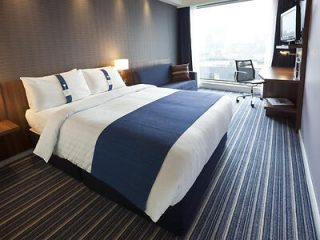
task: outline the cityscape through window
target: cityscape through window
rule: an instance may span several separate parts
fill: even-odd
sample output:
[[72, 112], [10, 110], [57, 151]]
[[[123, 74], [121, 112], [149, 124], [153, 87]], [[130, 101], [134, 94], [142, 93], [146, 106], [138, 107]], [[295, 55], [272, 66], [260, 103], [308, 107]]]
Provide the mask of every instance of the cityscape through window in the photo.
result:
[[234, 81], [235, 64], [235, 60], [239, 60], [252, 59], [255, 68], [258, 72], [263, 66], [265, 61], [266, 43], [270, 37], [269, 25], [270, 25], [268, 0], [256, 0], [230, 4], [216, 5], [195, 9], [193, 16], [193, 27], [195, 30], [193, 34], [193, 40], [196, 39], [196, 49], [198, 58], [197, 63], [200, 75], [200, 79], [205, 80], [213, 80]]

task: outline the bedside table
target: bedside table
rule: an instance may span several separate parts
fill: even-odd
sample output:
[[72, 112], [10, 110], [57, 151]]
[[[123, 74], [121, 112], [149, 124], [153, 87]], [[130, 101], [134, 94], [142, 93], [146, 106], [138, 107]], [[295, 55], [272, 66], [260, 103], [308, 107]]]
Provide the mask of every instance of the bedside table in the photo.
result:
[[0, 137], [8, 134], [19, 130], [20, 127], [14, 123], [9, 120], [4, 120], [0, 121]]

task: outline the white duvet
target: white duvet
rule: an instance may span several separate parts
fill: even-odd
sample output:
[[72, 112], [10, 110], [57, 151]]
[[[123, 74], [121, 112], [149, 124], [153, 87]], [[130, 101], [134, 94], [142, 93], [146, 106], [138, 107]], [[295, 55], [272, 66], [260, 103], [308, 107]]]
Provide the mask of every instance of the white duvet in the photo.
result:
[[[42, 132], [38, 143], [34, 151], [35, 154], [48, 161], [53, 153], [72, 162], [76, 165], [90, 173], [94, 150], [96, 142], [101, 132], [109, 125], [116, 120], [140, 107], [177, 91], [173, 89], [159, 88], [149, 85], [137, 85], [130, 87], [126, 87], [94, 96], [84, 100], [65, 105], [52, 113], [47, 120]], [[182, 199], [191, 187], [204, 166], [214, 151], [227, 130], [232, 117], [232, 105], [230, 99], [225, 96], [220, 99], [191, 126], [183, 134], [173, 146], [166, 157], [154, 183], [148, 198], [145, 212], [152, 220], [156, 222], [169, 206], [175, 205]]]

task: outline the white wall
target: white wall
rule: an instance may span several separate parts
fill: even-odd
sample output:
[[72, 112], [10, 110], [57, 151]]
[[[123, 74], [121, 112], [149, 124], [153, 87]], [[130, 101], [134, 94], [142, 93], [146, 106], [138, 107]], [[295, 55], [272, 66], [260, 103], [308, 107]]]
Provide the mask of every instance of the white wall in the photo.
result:
[[311, 24], [309, 39], [309, 47], [307, 64], [305, 88], [303, 104], [302, 121], [301, 133], [305, 147], [313, 184], [317, 200], [318, 206], [320, 206], [320, 49], [319, 45], [320, 35], [320, 0], [313, 0]]

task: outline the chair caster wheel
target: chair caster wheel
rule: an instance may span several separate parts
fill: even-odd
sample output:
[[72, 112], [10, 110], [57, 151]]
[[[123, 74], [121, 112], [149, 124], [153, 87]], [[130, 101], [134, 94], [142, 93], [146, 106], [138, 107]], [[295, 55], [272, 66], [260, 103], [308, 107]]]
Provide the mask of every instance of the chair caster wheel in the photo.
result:
[[236, 99], [236, 103], [239, 103], [239, 99]]
[[251, 107], [254, 108], [254, 104], [251, 104]]

